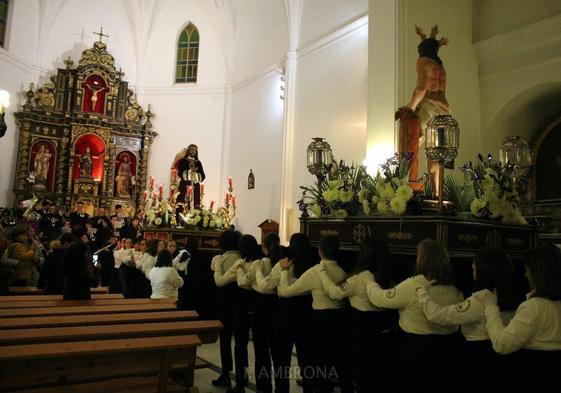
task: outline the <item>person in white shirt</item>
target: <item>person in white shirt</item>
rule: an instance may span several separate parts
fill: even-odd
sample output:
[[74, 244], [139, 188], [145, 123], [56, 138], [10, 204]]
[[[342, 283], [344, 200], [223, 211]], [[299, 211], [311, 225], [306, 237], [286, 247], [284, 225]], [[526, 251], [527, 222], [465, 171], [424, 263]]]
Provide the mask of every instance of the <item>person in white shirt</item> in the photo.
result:
[[526, 301], [520, 304], [510, 322], [505, 325], [501, 318], [496, 296], [490, 290], [484, 290], [476, 295], [477, 299], [484, 305], [487, 331], [493, 345], [493, 349], [500, 354], [507, 354], [519, 351], [521, 356], [521, 360], [518, 368], [512, 370], [512, 375], [516, 376], [518, 391], [526, 391], [542, 392], [555, 390], [554, 386], [559, 386], [559, 364], [561, 364], [561, 252], [555, 245], [547, 245], [529, 252], [524, 258], [526, 274], [531, 290]]
[[[227, 392], [244, 393], [247, 378], [247, 360], [248, 358], [247, 349], [249, 341], [249, 332], [251, 328], [251, 316], [254, 306], [254, 297], [255, 293], [252, 288], [251, 280], [247, 280], [243, 282], [238, 282], [238, 288], [235, 305], [233, 333], [235, 341], [234, 356], [236, 386], [227, 390]], [[236, 281], [238, 271], [249, 271], [254, 262], [264, 257], [255, 237], [246, 234], [241, 236], [239, 244], [239, 250], [241, 258], [233, 264], [225, 274], [227, 277], [235, 273]], [[258, 376], [262, 372], [260, 363], [261, 359], [256, 359], [255, 366], [255, 375]], [[261, 391], [258, 386], [257, 391]]]
[[[402, 339], [399, 378], [400, 392], [418, 392], [420, 384], [438, 368], [440, 377], [431, 379], [430, 388], [431, 392], [449, 392], [454, 390], [456, 357], [459, 352], [460, 342], [454, 334], [458, 329], [458, 325], [440, 325], [429, 321], [421, 309], [417, 301], [416, 288], [422, 286], [429, 286], [429, 294], [442, 305], [459, 303], [463, 298], [462, 294], [454, 285], [454, 273], [446, 249], [439, 243], [431, 239], [425, 239], [417, 246], [416, 275], [402, 282], [392, 289], [383, 289], [374, 281], [368, 282], [367, 289], [368, 297], [373, 304], [379, 307], [399, 309], [399, 325], [402, 331]], [[428, 285], [433, 279], [436, 284], [432, 286]]]
[[132, 239], [125, 238], [121, 240], [121, 244], [120, 248], [114, 251], [114, 257], [115, 263], [114, 267], [115, 275], [116, 279], [119, 281], [119, 285], [122, 293], [125, 294], [127, 290], [127, 286], [129, 279], [130, 271], [127, 267], [135, 266], [134, 257], [134, 250], [132, 247]]
[[517, 289], [516, 273], [511, 260], [503, 250], [491, 247], [487, 247], [480, 250], [474, 259], [472, 266], [476, 292], [462, 302], [451, 305], [442, 306], [429, 295], [426, 287], [419, 287], [417, 291], [419, 304], [429, 321], [444, 325], [461, 325], [461, 330], [465, 340], [465, 363], [467, 392], [474, 393], [488, 391], [513, 390], [515, 386], [508, 386], [512, 383], [516, 383], [516, 379], [510, 378], [513, 364], [517, 360], [511, 356], [498, 356], [493, 350], [485, 325], [484, 307], [477, 298], [477, 294], [486, 289], [493, 291], [498, 296], [502, 321], [509, 321], [512, 317], [516, 308], [522, 300], [522, 291]]
[[179, 275], [176, 269], [172, 267], [172, 254], [167, 250], [163, 250], [158, 254], [156, 263], [149, 273], [149, 277], [152, 288], [151, 299], [165, 298], [178, 299], [178, 288], [182, 287], [184, 283], [182, 278]]
[[[292, 353], [295, 345], [299, 369], [302, 380], [303, 393], [313, 393], [313, 379], [309, 372], [313, 364], [312, 302], [311, 294], [305, 294], [287, 298], [279, 297], [275, 322], [273, 343], [274, 347], [275, 387], [275, 393], [288, 393], [290, 385]], [[293, 283], [306, 271], [311, 267], [312, 253], [308, 237], [304, 234], [296, 233], [291, 236], [288, 250], [280, 253], [281, 258], [286, 252], [291, 265], [288, 271], [288, 282]], [[278, 262], [271, 268], [268, 263], [271, 258], [264, 258], [261, 263], [255, 263], [255, 290], [261, 293], [275, 293], [279, 283], [282, 268]]]
[[311, 268], [303, 274], [293, 283], [289, 283], [288, 269], [292, 266], [288, 260], [281, 261], [282, 270], [278, 291], [280, 297], [290, 297], [311, 293], [312, 297], [314, 341], [314, 363], [316, 373], [315, 386], [316, 391], [320, 393], [329, 392], [330, 388], [327, 378], [336, 377], [339, 381], [342, 393], [353, 392], [352, 366], [348, 360], [351, 356], [348, 343], [345, 339], [348, 323], [344, 300], [332, 300], [324, 289], [319, 275], [321, 270], [326, 270], [327, 274], [337, 285], [345, 280], [347, 273], [335, 262], [339, 255], [339, 239], [334, 236], [325, 236], [320, 240], [319, 251], [321, 260], [319, 264]]
[[388, 310], [375, 306], [369, 301], [367, 293], [367, 283], [374, 280], [383, 288], [390, 288], [391, 284], [396, 282], [390, 262], [389, 252], [386, 243], [382, 240], [370, 238], [361, 243], [357, 264], [349, 277], [340, 285], [336, 285], [330, 278], [324, 269], [320, 271], [320, 276], [324, 289], [332, 299], [341, 300], [348, 297], [352, 308], [352, 317], [353, 337], [352, 346], [353, 354], [352, 359], [356, 388], [359, 393], [369, 393], [375, 391], [390, 392], [394, 381], [390, 377], [394, 371], [396, 364], [395, 350], [398, 344], [398, 313], [394, 310]]
[[143, 255], [146, 251], [147, 242], [145, 239], [137, 238], [134, 242], [134, 250], [133, 257], [135, 264], [136, 268], [140, 268], [141, 264], [140, 266], [141, 259]]
[[155, 266], [157, 258], [158, 253], [163, 250], [159, 250], [159, 241], [156, 239], [152, 239], [148, 241], [145, 253], [143, 254], [141, 259], [139, 263], [139, 268], [145, 275], [148, 279], [150, 270]]
[[233, 333], [234, 311], [238, 289], [237, 288], [236, 277], [237, 271], [232, 275], [225, 275], [233, 264], [241, 258], [238, 248], [241, 235], [238, 231], [227, 230], [220, 235], [219, 242], [223, 254], [214, 256], [211, 263], [211, 268], [213, 272], [216, 289], [215, 305], [217, 318], [221, 321], [224, 327], [219, 333], [220, 344], [221, 374], [218, 378], [212, 381], [213, 386], [222, 386], [229, 387], [231, 384], [229, 374], [233, 368], [233, 364], [231, 343]]

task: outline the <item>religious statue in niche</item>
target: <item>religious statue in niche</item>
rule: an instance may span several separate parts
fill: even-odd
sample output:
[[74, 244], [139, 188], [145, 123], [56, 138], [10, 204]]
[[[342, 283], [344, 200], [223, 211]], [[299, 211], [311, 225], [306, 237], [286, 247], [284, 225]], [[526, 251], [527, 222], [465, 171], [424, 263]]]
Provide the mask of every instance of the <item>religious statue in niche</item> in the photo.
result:
[[32, 188], [40, 190], [45, 190], [49, 172], [51, 159], [52, 155], [47, 145], [41, 144], [38, 151], [35, 156], [33, 164], [33, 174], [35, 181], [35, 183]]
[[131, 166], [130, 158], [128, 153], [120, 153], [121, 158], [118, 162], [117, 174], [115, 178], [116, 184], [116, 193], [118, 197], [131, 197], [134, 179], [133, 172]]
[[99, 75], [94, 74], [85, 79], [84, 86], [84, 95], [83, 110], [87, 112], [91, 112], [104, 113], [104, 108], [105, 94], [107, 90], [107, 86], [105, 80]]
[[[412, 188], [419, 190], [422, 186], [418, 179], [419, 146], [422, 130], [431, 119], [437, 115], [449, 114], [449, 105], [445, 97], [446, 83], [446, 73], [442, 61], [438, 55], [439, 49], [450, 41], [444, 36], [437, 41], [436, 37], [439, 32], [438, 25], [434, 25], [428, 38], [421, 28], [415, 25], [416, 33], [422, 38], [418, 48], [419, 57], [416, 64], [417, 77], [416, 86], [413, 92], [409, 103], [404, 107], [399, 108], [395, 115], [396, 120], [400, 120], [399, 131], [399, 153], [413, 153], [413, 160], [409, 177]], [[438, 166], [436, 162], [428, 161], [428, 170], [432, 180], [434, 190], [438, 189], [436, 182], [438, 178]]]
[[80, 172], [80, 177], [83, 178], [92, 178], [93, 168], [93, 158], [91, 154], [91, 150], [89, 146], [87, 146], [84, 153], [80, 158], [79, 164]]
[[180, 177], [178, 202], [187, 202], [186, 194], [191, 187], [192, 191], [192, 201], [188, 201], [194, 203], [194, 208], [197, 209], [201, 207], [201, 195], [200, 184], [205, 180], [205, 176], [202, 164], [198, 157], [198, 147], [193, 144], [188, 146], [185, 156], [179, 161], [178, 170], [179, 177]]
[[254, 189], [255, 187], [255, 177], [253, 171], [252, 173], [252, 169], [250, 169], [250, 172], [248, 176], [248, 189]]

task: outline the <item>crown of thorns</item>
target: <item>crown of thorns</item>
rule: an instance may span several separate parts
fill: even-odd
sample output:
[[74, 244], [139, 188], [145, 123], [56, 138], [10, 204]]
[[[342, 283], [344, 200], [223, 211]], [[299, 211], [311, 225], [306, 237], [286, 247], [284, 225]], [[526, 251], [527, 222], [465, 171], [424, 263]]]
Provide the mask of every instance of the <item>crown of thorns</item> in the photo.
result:
[[[428, 38], [431, 38], [436, 40], [436, 36], [439, 34], [439, 30], [438, 25], [433, 25], [431, 29], [430, 36], [431, 37], [427, 37], [422, 28], [416, 25], [415, 24], [415, 29], [417, 34], [420, 36], [421, 40], [424, 40]], [[437, 40], [439, 47], [446, 45], [449, 43], [449, 39], [445, 37], [441, 37], [439, 40]]]

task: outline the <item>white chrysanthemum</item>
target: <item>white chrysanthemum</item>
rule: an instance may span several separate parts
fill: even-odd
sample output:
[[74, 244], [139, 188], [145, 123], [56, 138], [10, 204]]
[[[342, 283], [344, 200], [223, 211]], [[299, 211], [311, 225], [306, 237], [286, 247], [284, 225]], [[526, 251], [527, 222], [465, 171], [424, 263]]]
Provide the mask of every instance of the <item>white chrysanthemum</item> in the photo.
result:
[[401, 185], [396, 191], [396, 197], [403, 199], [404, 201], [408, 201], [413, 195], [413, 190], [407, 185]]
[[388, 204], [384, 201], [379, 201], [376, 207], [377, 209], [380, 214], [388, 214], [389, 212], [389, 208]]
[[406, 212], [406, 201], [403, 199], [396, 196], [395, 198], [391, 199], [390, 204], [390, 208], [393, 214], [400, 215]]
[[162, 220], [160, 217], [156, 217], [158, 218], [155, 218], [154, 222], [157, 226], [161, 225], [163, 221]]
[[332, 180], [328, 181], [328, 185], [330, 189], [337, 189], [343, 185], [343, 184], [342, 180], [338, 179], [336, 180]]
[[321, 216], [321, 207], [317, 204], [315, 204], [311, 206], [311, 211], [314, 216], [319, 217]]
[[375, 194], [372, 198], [372, 202], [373, 204], [377, 204], [380, 200], [380, 198], [376, 195]]
[[363, 200], [362, 203], [362, 205], [363, 211], [365, 215], [369, 215], [371, 211], [370, 206], [367, 200]]
[[354, 194], [352, 191], [341, 191], [339, 197], [342, 202], [347, 203], [345, 202], [350, 202], [353, 198]]
[[216, 227], [216, 221], [214, 220], [210, 220], [209, 225], [209, 227], [213, 228]]
[[331, 190], [327, 190], [322, 193], [323, 198], [328, 202], [332, 202], [338, 199], [339, 199], [340, 194], [339, 190], [333, 189], [329, 189]]
[[390, 199], [394, 197], [395, 196], [395, 192], [390, 183], [383, 183], [383, 185], [379, 191], [379, 194], [381, 198], [385, 198]]
[[358, 195], [359, 202], [363, 203], [361, 202], [365, 201], [368, 197], [368, 190], [366, 189], [362, 189], [358, 192], [357, 196]]
[[476, 198], [471, 202], [470, 207], [471, 213], [476, 216], [480, 216], [480, 212], [487, 204], [484, 200], [477, 198]]
[[347, 211], [343, 209], [340, 209], [335, 211], [335, 217], [339, 219], [343, 219], [349, 216]]

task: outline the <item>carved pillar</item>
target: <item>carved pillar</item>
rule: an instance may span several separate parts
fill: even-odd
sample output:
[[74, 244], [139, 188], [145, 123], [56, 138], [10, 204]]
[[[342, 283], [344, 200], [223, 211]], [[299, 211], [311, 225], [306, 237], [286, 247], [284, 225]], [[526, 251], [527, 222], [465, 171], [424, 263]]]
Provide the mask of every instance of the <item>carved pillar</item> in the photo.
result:
[[60, 194], [64, 192], [64, 188], [65, 168], [72, 174], [72, 166], [68, 167], [66, 164], [69, 160], [70, 153], [69, 149], [70, 133], [70, 128], [64, 128], [63, 132], [63, 136], [60, 143], [59, 155], [57, 160], [56, 177], [57, 181], [55, 181], [56, 187], [55, 192]]
[[138, 206], [142, 206], [143, 191], [146, 189], [147, 177], [147, 168], [150, 148], [152, 140], [151, 136], [145, 135], [143, 139], [143, 146], [141, 150], [139, 155], [139, 159], [137, 181], [137, 189], [136, 202]]

